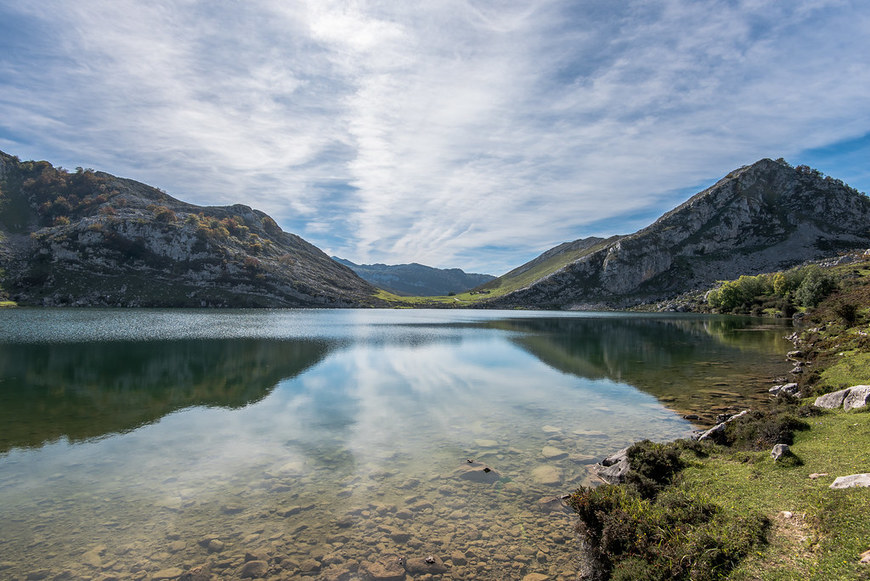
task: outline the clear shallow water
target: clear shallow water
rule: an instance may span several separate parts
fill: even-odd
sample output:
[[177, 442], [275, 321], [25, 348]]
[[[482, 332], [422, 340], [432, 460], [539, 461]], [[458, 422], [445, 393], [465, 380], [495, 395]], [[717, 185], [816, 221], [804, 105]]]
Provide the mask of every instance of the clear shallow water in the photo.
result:
[[[745, 319], [475, 311], [300, 311], [22, 310], [4, 311], [0, 326], [0, 574], [5, 578], [173, 578], [195, 566], [208, 565], [215, 577], [237, 578], [245, 572], [245, 558], [262, 561], [270, 578], [357, 579], [377, 571], [378, 560], [408, 558], [410, 579], [444, 569], [443, 578], [512, 579], [534, 572], [568, 579], [575, 569], [570, 514], [541, 510], [538, 501], [592, 483], [588, 464], [637, 439], [669, 439], [687, 435], [693, 426], [673, 410], [711, 414], [744, 404], [747, 397], [765, 395], [758, 383], [782, 369], [785, 327], [762, 327]], [[478, 482], [461, 477], [471, 458], [495, 470], [494, 482]], [[436, 557], [436, 565], [419, 565], [428, 556]]]

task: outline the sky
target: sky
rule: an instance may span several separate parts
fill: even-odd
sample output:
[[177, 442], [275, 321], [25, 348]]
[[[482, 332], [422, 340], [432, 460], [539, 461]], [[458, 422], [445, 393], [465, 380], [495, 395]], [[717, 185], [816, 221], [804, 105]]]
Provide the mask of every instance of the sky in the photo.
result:
[[177, 198], [200, 205], [245, 204], [269, 213], [283, 227], [332, 254], [360, 263], [418, 263], [500, 275], [565, 240], [632, 233], [733, 170], [766, 157], [812, 166], [866, 193], [870, 189], [870, 4], [864, 0], [343, 0], [149, 0], [0, 0], [0, 150], [24, 159], [44, 159], [68, 169], [93, 168], [158, 186]]

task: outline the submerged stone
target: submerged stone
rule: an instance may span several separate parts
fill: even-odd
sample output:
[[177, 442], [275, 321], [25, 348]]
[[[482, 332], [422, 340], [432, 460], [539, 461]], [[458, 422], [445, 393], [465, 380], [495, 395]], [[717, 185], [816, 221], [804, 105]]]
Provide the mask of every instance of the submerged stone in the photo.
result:
[[554, 446], [545, 446], [542, 450], [542, 455], [547, 459], [551, 460], [555, 460], [562, 459], [568, 457], [568, 453]]
[[406, 578], [405, 563], [405, 559], [395, 554], [389, 554], [381, 557], [373, 562], [364, 564], [363, 567], [372, 581], [402, 581]]
[[405, 567], [406, 571], [412, 575], [437, 574], [442, 574], [447, 572], [448, 568], [438, 556], [428, 556], [424, 558], [418, 557], [406, 559]]
[[240, 570], [240, 578], [261, 578], [268, 572], [268, 563], [262, 560], [252, 560], [245, 563]]
[[554, 466], [546, 465], [541, 465], [532, 470], [531, 474], [533, 481], [539, 484], [551, 486], [560, 484], [562, 475], [560, 470]]
[[484, 464], [479, 462], [465, 463], [457, 469], [453, 474], [460, 479], [473, 482], [491, 484], [497, 481], [501, 478], [500, 474], [495, 470]]

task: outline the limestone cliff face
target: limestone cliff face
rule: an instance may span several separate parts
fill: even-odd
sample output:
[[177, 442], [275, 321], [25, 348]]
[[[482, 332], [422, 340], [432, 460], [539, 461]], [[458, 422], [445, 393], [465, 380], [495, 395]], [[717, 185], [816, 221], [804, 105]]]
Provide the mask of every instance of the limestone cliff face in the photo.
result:
[[494, 306], [524, 306], [572, 308], [605, 304], [618, 307], [674, 296], [685, 291], [707, 287], [718, 280], [735, 278], [739, 275], [773, 271], [842, 251], [870, 247], [870, 199], [842, 183], [805, 167], [793, 168], [784, 162], [765, 159], [750, 166], [740, 168], [636, 233], [616, 239], [526, 287], [492, 301]]
[[299, 237], [282, 231], [268, 215], [245, 206], [201, 207], [185, 203], [147, 185], [98, 172], [80, 170], [72, 173], [57, 169], [46, 162], [24, 162], [0, 152], [0, 266], [5, 272], [3, 286], [10, 297], [24, 305], [151, 306], [357, 306], [370, 304], [376, 289]]

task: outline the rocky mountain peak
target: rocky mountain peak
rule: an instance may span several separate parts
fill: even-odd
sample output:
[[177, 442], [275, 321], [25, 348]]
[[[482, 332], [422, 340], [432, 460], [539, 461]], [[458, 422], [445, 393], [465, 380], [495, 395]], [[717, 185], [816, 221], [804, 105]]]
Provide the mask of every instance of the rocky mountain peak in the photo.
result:
[[529, 285], [496, 300], [496, 304], [571, 307], [606, 304], [620, 306], [669, 297], [685, 291], [707, 287], [716, 281], [754, 273], [778, 270], [838, 252], [870, 246], [870, 199], [843, 183], [805, 166], [792, 167], [782, 160], [763, 159], [749, 166], [739, 168], [634, 234], [612, 240]]
[[296, 235], [283, 232], [271, 217], [247, 206], [205, 207], [185, 203], [143, 183], [89, 170], [66, 172], [44, 161], [21, 162], [16, 158], [0, 153], [0, 269], [6, 272], [2, 287], [20, 304], [114, 306], [359, 306], [377, 303], [372, 297], [376, 289]]

